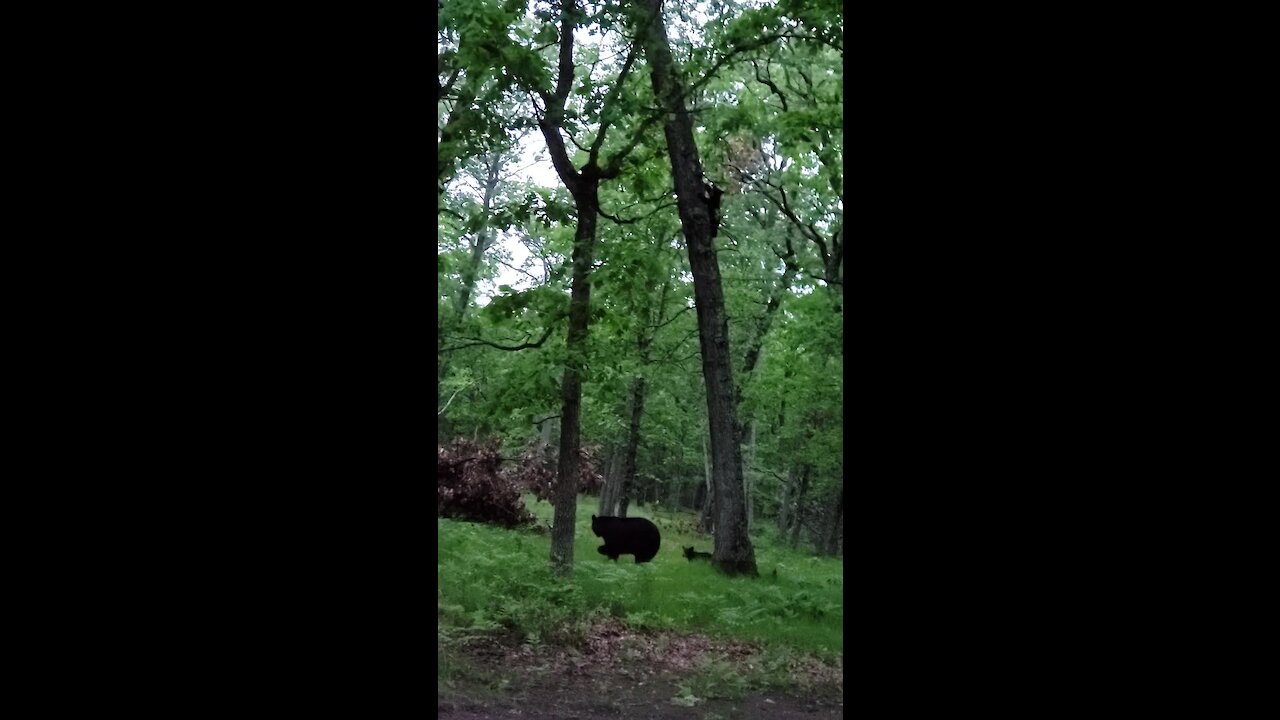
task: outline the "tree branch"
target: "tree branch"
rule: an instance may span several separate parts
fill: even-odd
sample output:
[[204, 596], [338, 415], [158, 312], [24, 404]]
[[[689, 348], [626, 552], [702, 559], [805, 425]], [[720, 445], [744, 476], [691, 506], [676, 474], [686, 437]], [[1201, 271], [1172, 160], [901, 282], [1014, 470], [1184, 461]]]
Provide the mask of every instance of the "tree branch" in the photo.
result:
[[677, 205], [676, 201], [671, 201], [656, 207], [651, 211], [645, 214], [632, 219], [625, 219], [617, 217], [608, 213], [601, 208], [597, 208], [599, 214], [604, 217], [618, 224], [633, 224], [643, 219], [650, 217], [660, 211]]
[[444, 407], [438, 411], [438, 417], [444, 414], [444, 413], [457, 395], [462, 391], [470, 387], [474, 383], [468, 382], [457, 389], [446, 403]]
[[526, 342], [520, 345], [514, 346], [505, 346], [481, 338], [465, 337], [461, 337], [461, 339], [475, 341], [472, 342], [446, 348], [439, 350], [440, 353], [450, 352], [469, 347], [483, 345], [506, 351], [517, 351], [527, 349], [539, 348], [549, 337], [557, 325], [553, 323], [552, 325], [548, 326], [542, 337], [535, 342]]
[[616, 110], [616, 101], [630, 72], [637, 55], [638, 44], [633, 43], [614, 86], [606, 96], [602, 109], [600, 127], [596, 138], [589, 151], [589, 164], [598, 166], [598, 155], [602, 146]]
[[756, 60], [752, 59], [751, 63], [755, 70], [755, 76], [758, 81], [768, 86], [775, 95], [777, 95], [781, 102], [783, 111], [787, 113], [788, 107], [786, 97], [774, 82], [770, 79], [761, 75], [761, 71]]
[[656, 325], [647, 326], [655, 331], [671, 323], [686, 311], [694, 309], [694, 307], [686, 305], [682, 309], [677, 312], [669, 319]]

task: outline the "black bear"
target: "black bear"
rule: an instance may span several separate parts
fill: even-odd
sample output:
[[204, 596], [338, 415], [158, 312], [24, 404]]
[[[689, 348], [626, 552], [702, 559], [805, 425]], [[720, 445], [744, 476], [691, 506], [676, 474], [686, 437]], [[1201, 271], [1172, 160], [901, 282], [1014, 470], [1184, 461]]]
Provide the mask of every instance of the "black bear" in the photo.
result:
[[711, 559], [713, 555], [709, 552], [696, 551], [693, 547], [684, 547], [684, 554], [687, 559], [691, 561], [697, 558], [702, 558]]
[[604, 539], [605, 544], [598, 548], [598, 552], [616, 561], [619, 555], [634, 554], [636, 564], [650, 561], [657, 554], [660, 544], [660, 534], [658, 528], [650, 520], [642, 518], [599, 517], [592, 515], [592, 530], [595, 535]]

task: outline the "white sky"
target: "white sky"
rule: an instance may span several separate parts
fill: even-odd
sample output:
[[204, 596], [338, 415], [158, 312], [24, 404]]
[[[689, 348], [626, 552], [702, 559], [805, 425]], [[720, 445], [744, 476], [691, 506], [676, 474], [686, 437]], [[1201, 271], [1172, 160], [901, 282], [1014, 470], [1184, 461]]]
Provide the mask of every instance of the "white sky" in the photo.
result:
[[[519, 173], [511, 176], [511, 180], [518, 182], [524, 180], [552, 189], [561, 187], [561, 182], [546, 154], [545, 142], [540, 132], [532, 131], [523, 136], [518, 149], [520, 157], [514, 167], [522, 169]], [[499, 286], [508, 285], [517, 290], [527, 289], [533, 286], [533, 279], [515, 270], [500, 264], [498, 274], [492, 282], [480, 282], [476, 289], [476, 304], [483, 306], [496, 294]], [[518, 238], [518, 231], [501, 233], [494, 249], [505, 251], [510, 257], [510, 263], [516, 267], [522, 267], [532, 256]], [[701, 35], [700, 28], [669, 18], [669, 29], [673, 36], [692, 36], [696, 39]], [[575, 31], [575, 42], [577, 48], [600, 43], [601, 35], [587, 35], [587, 28], [581, 27]], [[699, 2], [693, 2], [688, 9], [690, 15], [704, 24], [708, 19]], [[529, 268], [535, 275], [539, 274], [540, 267]], [[541, 161], [534, 158], [539, 152], [545, 157]]]

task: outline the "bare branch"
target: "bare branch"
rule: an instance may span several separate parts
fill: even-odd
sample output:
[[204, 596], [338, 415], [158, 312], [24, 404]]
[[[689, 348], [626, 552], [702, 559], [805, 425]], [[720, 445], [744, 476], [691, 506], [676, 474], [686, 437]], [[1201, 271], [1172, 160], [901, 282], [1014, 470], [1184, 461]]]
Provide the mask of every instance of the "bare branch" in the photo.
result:
[[601, 208], [597, 208], [599, 214], [604, 217], [618, 224], [633, 224], [640, 220], [647, 218], [665, 209], [676, 206], [676, 201], [671, 201], [656, 207], [651, 211], [643, 215], [630, 219], [625, 219], [617, 217], [608, 213]]
[[473, 382], [468, 382], [457, 389], [446, 403], [445, 406], [438, 411], [438, 417], [444, 414], [444, 413], [457, 395], [463, 390], [472, 386]]
[[536, 282], [541, 283], [541, 279], [531, 273], [527, 270], [515, 266], [497, 257], [497, 261], [501, 264], [510, 269], [523, 274], [530, 278]]
[[686, 305], [667, 320], [656, 325], [649, 325], [648, 327], [652, 329], [657, 330], [669, 324], [675, 320], [686, 311], [695, 309], [691, 306]]
[[505, 346], [481, 338], [463, 337], [460, 339], [471, 340], [475, 342], [464, 343], [464, 344], [441, 349], [439, 353], [450, 352], [469, 347], [483, 345], [506, 351], [517, 351], [527, 349], [538, 348], [546, 341], [556, 327], [555, 323], [549, 325], [541, 338], [535, 342], [526, 342], [520, 345], [514, 346]]
[[638, 44], [633, 43], [613, 88], [609, 92], [602, 107], [600, 127], [596, 138], [589, 151], [589, 164], [597, 165], [599, 152], [605, 140], [606, 135], [616, 110], [616, 103], [635, 60], [638, 50]]
[[762, 75], [760, 68], [756, 60], [752, 59], [751, 63], [755, 70], [755, 76], [758, 81], [768, 86], [775, 95], [779, 98], [784, 112], [788, 111], [788, 107], [785, 95], [771, 79]]

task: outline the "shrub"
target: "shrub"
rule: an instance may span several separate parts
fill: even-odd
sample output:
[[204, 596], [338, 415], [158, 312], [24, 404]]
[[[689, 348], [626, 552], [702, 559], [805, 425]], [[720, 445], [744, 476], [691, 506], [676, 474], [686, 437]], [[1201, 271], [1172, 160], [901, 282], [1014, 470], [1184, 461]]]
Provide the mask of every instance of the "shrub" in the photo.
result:
[[511, 527], [532, 523], [534, 518], [521, 501], [519, 486], [501, 468], [500, 441], [495, 439], [477, 442], [462, 438], [456, 438], [444, 446], [438, 446], [437, 482], [438, 490], [438, 516]]
[[[557, 469], [554, 459], [548, 457], [545, 446], [536, 440], [527, 445], [508, 474], [514, 484], [533, 493], [538, 500], [549, 501], [554, 491], [557, 475]], [[598, 448], [594, 446], [582, 446], [579, 451], [578, 484], [577, 493], [581, 493], [598, 490], [604, 482], [598, 470], [596, 456]]]

